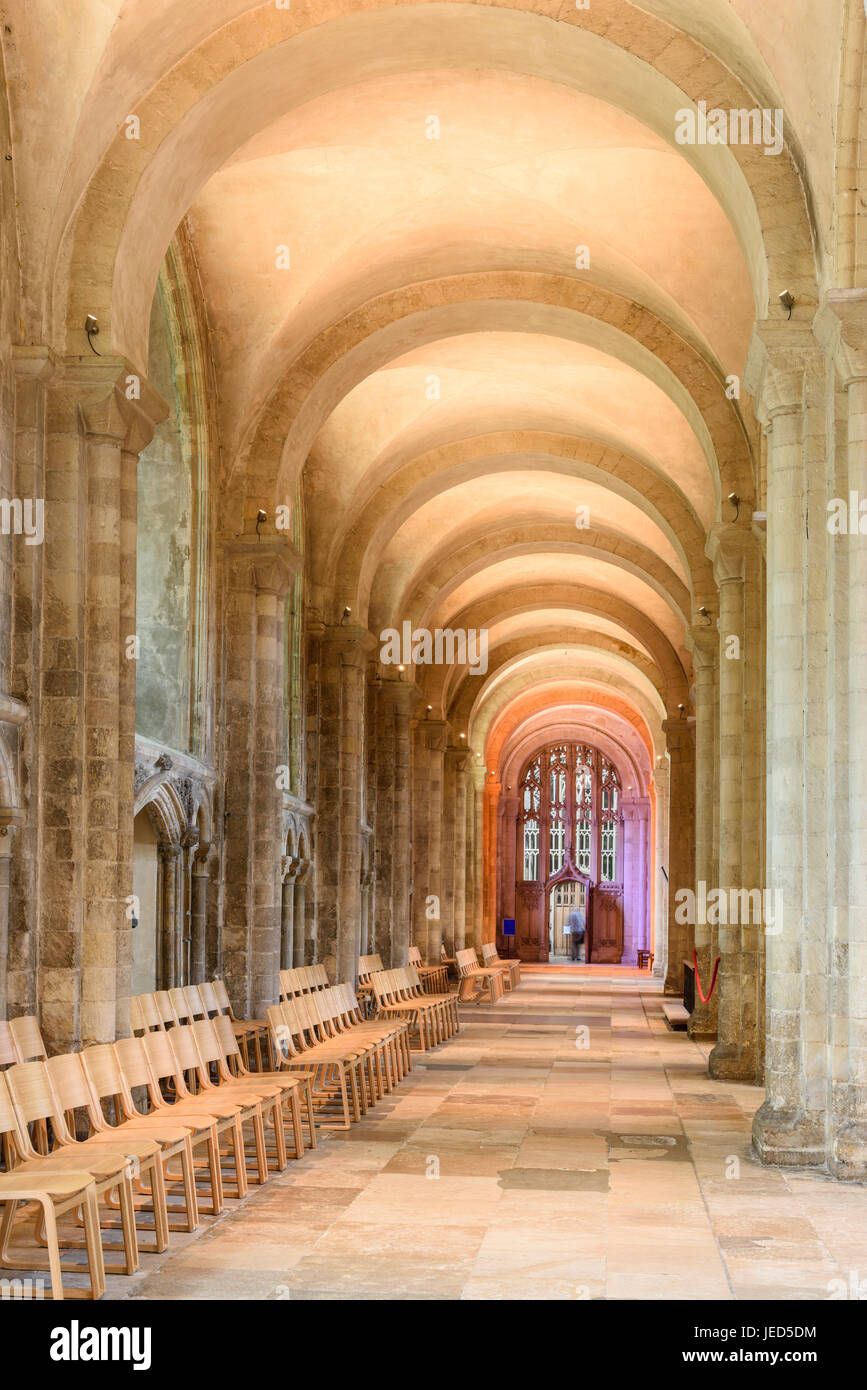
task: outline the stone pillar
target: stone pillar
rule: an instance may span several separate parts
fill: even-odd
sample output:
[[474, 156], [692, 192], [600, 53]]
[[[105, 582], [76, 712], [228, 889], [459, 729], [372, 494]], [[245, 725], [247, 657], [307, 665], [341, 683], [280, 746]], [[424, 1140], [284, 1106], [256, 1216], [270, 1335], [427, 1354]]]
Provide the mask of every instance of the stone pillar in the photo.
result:
[[668, 995], [681, 996], [683, 991], [683, 961], [691, 958], [693, 937], [691, 924], [678, 922], [676, 895], [678, 888], [690, 888], [694, 880], [695, 785], [694, 725], [686, 719], [668, 719], [663, 722], [670, 768], [669, 876], [668, 934], [667, 964], [664, 991]]
[[413, 776], [413, 844], [413, 943], [419, 947], [423, 960], [433, 964], [440, 960], [443, 937], [442, 906], [442, 831], [444, 776], [444, 759], [449, 727], [443, 720], [422, 719], [416, 722]]
[[442, 940], [448, 957], [454, 956], [455, 916], [455, 819], [457, 764], [463, 752], [461, 748], [447, 747], [444, 754], [441, 830], [441, 924]]
[[497, 858], [499, 838], [500, 805], [502, 785], [494, 776], [488, 776], [485, 782], [483, 792], [484, 803], [483, 807], [482, 916], [482, 943], [496, 941], [496, 921], [498, 870]]
[[766, 1099], [754, 1118], [753, 1139], [762, 1162], [803, 1165], [825, 1163], [829, 1097], [828, 1029], [833, 962], [828, 943], [833, 864], [827, 844], [828, 806], [824, 792], [830, 751], [829, 712], [833, 707], [828, 678], [828, 536], [825, 488], [814, 486], [811, 471], [821, 458], [827, 406], [823, 363], [807, 326], [762, 323], [753, 350], [763, 356], [756, 411], [768, 431], [767, 636], [767, 879], [774, 898], [781, 897], [784, 918], [766, 933], [767, 968]]
[[178, 899], [178, 868], [180, 857], [180, 846], [169, 842], [161, 842], [158, 849], [159, 861], [159, 902], [160, 906], [159, 931], [160, 989], [167, 989], [178, 986], [180, 982], [177, 968], [179, 927], [177, 907]]
[[0, 1019], [7, 1017], [7, 983], [10, 862], [14, 838], [14, 826], [8, 821], [3, 821], [3, 809], [0, 807]]
[[211, 846], [207, 844], [200, 844], [192, 866], [191, 881], [190, 932], [191, 939], [190, 960], [190, 981], [195, 985], [208, 979], [207, 962], [207, 939], [208, 891], [210, 876], [207, 859]]
[[135, 593], [135, 540], [137, 505], [137, 457], [166, 413], [166, 405], [121, 358], [66, 359], [49, 384], [46, 409], [41, 625], [38, 656], [41, 696], [33, 715], [33, 741], [38, 746], [39, 796], [35, 812], [41, 869], [38, 902], [21, 907], [36, 916], [41, 1021], [49, 1050], [58, 1051], [110, 1040], [127, 1030], [132, 927], [125, 911], [132, 892], [132, 831], [134, 808]]
[[[696, 624], [689, 629], [687, 645], [691, 653], [695, 675], [696, 743], [696, 780], [695, 803], [696, 833], [694, 889], [698, 903], [702, 891], [699, 886], [703, 883], [705, 893], [718, 884], [715, 848], [715, 807], [718, 803], [717, 745], [718, 670], [720, 635], [715, 624], [704, 625]], [[705, 921], [695, 923], [695, 945], [699, 974], [704, 990], [708, 989], [718, 951], [717, 927]], [[716, 1038], [718, 994], [717, 990], [703, 1005], [696, 990], [695, 1008], [688, 1022], [687, 1031], [691, 1037]]]
[[376, 838], [374, 920], [371, 950], [380, 955], [387, 969], [407, 963], [410, 940], [412, 746], [412, 716], [419, 697], [415, 684], [398, 680], [382, 681], [377, 691]]
[[[746, 846], [759, 840], [755, 813], [747, 826], [745, 815], [745, 781], [758, 756], [756, 731], [747, 721], [747, 665], [754, 672], [757, 654], [749, 652], [747, 628], [748, 595], [759, 583], [756, 540], [744, 525], [723, 522], [712, 529], [707, 548], [719, 589], [719, 706], [718, 729], [719, 767], [719, 886], [728, 900], [717, 927], [719, 957], [717, 1042], [709, 1058], [709, 1073], [713, 1078], [754, 1082], [759, 1079], [761, 1047], [758, 1034], [763, 928], [760, 908], [757, 922], [752, 904], [763, 901], [757, 866]], [[736, 903], [738, 921], [731, 920]]]
[[654, 916], [655, 930], [653, 945], [654, 960], [652, 972], [654, 977], [664, 981], [667, 974], [668, 950], [668, 919], [670, 895], [669, 890], [669, 830], [670, 808], [670, 769], [668, 757], [664, 756], [656, 760], [653, 779], [656, 802], [656, 818], [654, 842], [654, 878], [653, 887], [655, 910]]
[[472, 759], [470, 754], [466, 750], [456, 764], [454, 813], [454, 928], [453, 953], [464, 948], [467, 934], [467, 822], [468, 786]]
[[471, 855], [468, 871], [472, 875], [473, 889], [473, 908], [472, 931], [468, 928], [466, 946], [472, 945], [479, 954], [484, 938], [483, 922], [484, 918], [483, 886], [484, 882], [484, 815], [486, 775], [486, 769], [480, 765], [473, 768], [473, 792], [472, 805], [470, 809], [471, 839], [470, 849]]
[[520, 798], [513, 794], [501, 798], [499, 822], [500, 820], [497, 856], [497, 880], [499, 888], [499, 898], [494, 931], [499, 934], [504, 917], [515, 916], [515, 908], [517, 873], [517, 818], [520, 806]]
[[301, 860], [294, 887], [293, 926], [293, 954], [291, 964], [292, 968], [299, 968], [308, 963], [306, 959], [306, 884], [312, 870], [311, 862]]
[[373, 635], [356, 625], [343, 624], [325, 628], [319, 643], [320, 725], [320, 752], [318, 790], [317, 872], [318, 876], [318, 955], [334, 983], [356, 980], [358, 929], [361, 915], [362, 815], [362, 783], [364, 751], [363, 691], [369, 654], [376, 645]]
[[223, 961], [227, 987], [239, 1017], [261, 1017], [278, 996], [282, 894], [281, 883], [282, 801], [287, 782], [283, 765], [284, 633], [285, 598], [301, 558], [283, 532], [273, 536], [244, 535], [226, 545], [225, 766], [225, 805]]
[[845, 1037], [847, 1056], [845, 1083], [835, 1066], [831, 1091], [832, 1108], [829, 1165], [836, 1176], [847, 1179], [867, 1180], [867, 621], [867, 522], [861, 512], [867, 500], [867, 292], [834, 292], [830, 297], [832, 310], [842, 325], [840, 363], [847, 394], [847, 466], [849, 535], [832, 537], [832, 546], [845, 548], [844, 573], [848, 600], [846, 627], [848, 735], [847, 827], [841, 838], [848, 875], [845, 912], [838, 912], [834, 964], [845, 978], [835, 982], [834, 1015], [827, 1031], [832, 1044]]
[[298, 858], [284, 857], [282, 864], [283, 872], [281, 896], [280, 970], [293, 968], [295, 956], [295, 889], [298, 871], [302, 861]]

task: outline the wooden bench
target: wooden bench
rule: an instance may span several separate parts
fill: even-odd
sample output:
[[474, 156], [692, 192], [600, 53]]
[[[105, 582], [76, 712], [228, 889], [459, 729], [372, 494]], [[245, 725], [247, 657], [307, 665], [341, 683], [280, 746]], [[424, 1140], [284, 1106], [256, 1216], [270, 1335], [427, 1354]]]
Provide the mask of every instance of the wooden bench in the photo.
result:
[[474, 948], [467, 948], [456, 953], [456, 960], [460, 976], [459, 999], [463, 1002], [471, 1002], [480, 1003], [486, 994], [492, 1004], [502, 998], [504, 991], [504, 971], [499, 968], [480, 967]]
[[417, 946], [410, 946], [408, 953], [408, 965], [416, 970], [425, 991], [432, 994], [449, 994], [448, 964], [429, 965], [422, 962], [420, 950]]
[[483, 943], [482, 948], [483, 966], [487, 968], [502, 968], [505, 973], [504, 982], [509, 990], [516, 988], [521, 983], [521, 969], [519, 960], [504, 960], [499, 957], [494, 943]]

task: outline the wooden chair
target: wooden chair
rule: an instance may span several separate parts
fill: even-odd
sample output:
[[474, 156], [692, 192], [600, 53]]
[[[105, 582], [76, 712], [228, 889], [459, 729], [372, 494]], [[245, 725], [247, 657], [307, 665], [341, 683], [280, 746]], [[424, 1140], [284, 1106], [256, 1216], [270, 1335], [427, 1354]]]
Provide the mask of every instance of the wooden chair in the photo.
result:
[[235, 1017], [224, 982], [219, 979], [214, 979], [212, 986], [220, 1012], [226, 1014], [232, 1024], [236, 1038], [242, 1041], [247, 1049], [248, 1061], [250, 1056], [249, 1048], [252, 1043], [256, 1060], [256, 1070], [263, 1071], [263, 1062], [261, 1045], [263, 1036], [267, 1047], [269, 1043], [267, 1020], [239, 1020]]
[[[22, 1134], [5, 1077], [0, 1073], [0, 1134], [5, 1152], [14, 1155], [15, 1165], [0, 1176], [0, 1206], [3, 1210], [0, 1225], [0, 1268], [7, 1270], [49, 1270], [51, 1284], [50, 1295], [52, 1300], [102, 1298], [106, 1285], [95, 1181], [89, 1172], [64, 1169], [48, 1160], [23, 1158], [28, 1146]], [[64, 1289], [63, 1272], [83, 1273], [81, 1264], [63, 1265], [60, 1248], [67, 1243], [61, 1232], [60, 1221], [67, 1216], [82, 1222], [90, 1289]], [[25, 1253], [14, 1238], [33, 1220], [33, 1248], [27, 1248]], [[41, 1290], [27, 1289], [22, 1280], [22, 1297], [41, 1297]]]
[[375, 996], [378, 1017], [403, 1018], [409, 1025], [411, 1042], [413, 1033], [418, 1041], [418, 1050], [425, 1051], [437, 1046], [444, 1039], [438, 1001], [428, 997], [417, 997], [409, 993], [409, 982], [404, 972], [397, 970], [374, 972], [371, 976], [371, 983]]
[[346, 1047], [310, 1042], [308, 1016], [300, 1016], [298, 1011], [299, 999], [283, 1001], [267, 1010], [273, 1052], [278, 1056], [279, 1066], [293, 1072], [301, 1071], [309, 1075], [314, 1105], [321, 1117], [320, 1122], [325, 1128], [349, 1128], [352, 1122], [361, 1118], [363, 1101], [359, 1057]]
[[133, 1032], [142, 1034], [152, 1031], [165, 1031], [166, 1024], [163, 1017], [163, 1013], [157, 1006], [155, 994], [146, 994], [133, 997], [130, 1002], [131, 1027]]
[[[135, 1107], [133, 1116], [141, 1129], [145, 1129], [144, 1120], [149, 1122], [146, 1132], [157, 1137], [176, 1133], [180, 1126], [189, 1131], [195, 1173], [200, 1173], [207, 1184], [208, 1206], [201, 1207], [202, 1194], [197, 1193], [197, 1204], [199, 1209], [217, 1216], [223, 1209], [224, 1202], [216, 1119], [205, 1114], [176, 1111], [164, 1101], [157, 1079], [151, 1067], [144, 1038], [118, 1039], [113, 1046], [128, 1094]], [[134, 1101], [136, 1091], [146, 1097], [144, 1110], [140, 1111]], [[196, 1153], [203, 1150], [203, 1157], [195, 1158]]]
[[480, 1003], [487, 993], [490, 1002], [494, 1003], [502, 997], [504, 992], [503, 971], [499, 969], [484, 968], [479, 965], [475, 950], [471, 947], [456, 952], [456, 959], [460, 977], [459, 998], [462, 1002], [471, 1002]]
[[334, 987], [334, 994], [339, 1004], [339, 1018], [346, 1027], [355, 1030], [360, 1036], [377, 1040], [384, 1045], [386, 1068], [387, 1090], [398, 1083], [412, 1069], [408, 1022], [395, 1018], [390, 1020], [378, 1019], [368, 1019], [363, 1013], [355, 992], [347, 982]]
[[507, 989], [512, 990], [520, 984], [521, 976], [520, 962], [516, 960], [504, 960], [498, 956], [496, 945], [490, 942], [482, 944], [482, 967], [494, 969], [502, 968], [504, 972], [504, 983]]
[[[131, 1165], [127, 1156], [118, 1150], [74, 1141], [67, 1128], [43, 1062], [18, 1063], [4, 1074], [18, 1122], [20, 1155], [25, 1161], [44, 1156], [47, 1166], [39, 1171], [86, 1172], [93, 1178], [96, 1199], [104, 1199], [110, 1211], [111, 1222], [100, 1218], [100, 1224], [113, 1225], [115, 1214], [119, 1213], [123, 1245], [123, 1260], [107, 1267], [110, 1271], [130, 1275], [134, 1273], [139, 1264]], [[84, 1241], [67, 1239], [65, 1243], [81, 1249], [89, 1246], [86, 1232]], [[33, 1147], [27, 1130], [31, 1124], [37, 1137], [37, 1149]], [[103, 1251], [117, 1249], [103, 1242]], [[50, 1121], [51, 1141], [47, 1136]]]
[[441, 963], [437, 965], [427, 965], [422, 962], [420, 950], [417, 946], [410, 946], [408, 952], [408, 965], [415, 969], [426, 992], [433, 994], [449, 994], [448, 971], [448, 966]]
[[195, 1087], [200, 1060], [189, 1025], [180, 1025], [166, 1034], [150, 1034], [143, 1040], [152, 1070], [167, 1102], [170, 1112], [180, 1118], [190, 1115], [203, 1114], [213, 1120], [218, 1138], [224, 1141], [219, 1153], [229, 1161], [229, 1175], [238, 1200], [246, 1196], [248, 1188], [243, 1124], [260, 1113], [258, 1106], [248, 1107], [212, 1093], [205, 1095], [195, 1094], [188, 1085], [188, 1078]]
[[[153, 1227], [137, 1221], [137, 1230], [153, 1231], [153, 1244], [147, 1248], [154, 1253], [162, 1253], [169, 1244], [169, 1227], [161, 1144], [148, 1136], [127, 1131], [122, 1133], [108, 1126], [93, 1091], [80, 1054], [69, 1053], [49, 1058], [45, 1065], [49, 1080], [61, 1111], [74, 1147], [82, 1151], [81, 1164], [86, 1165], [85, 1151], [92, 1147], [110, 1148], [113, 1153], [122, 1155], [133, 1164], [136, 1174], [134, 1182], [134, 1202], [137, 1211], [150, 1210], [153, 1216]], [[76, 1139], [80, 1126], [86, 1129], [86, 1138]]]
[[[170, 1125], [159, 1117], [151, 1118], [138, 1114], [113, 1045], [95, 1045], [81, 1052], [82, 1062], [108, 1131], [115, 1133], [141, 1134], [157, 1142], [161, 1147], [166, 1190], [169, 1229], [191, 1232], [198, 1227], [198, 1208], [193, 1159], [193, 1129], [180, 1124]], [[167, 1199], [180, 1195], [183, 1205], [183, 1219], [181, 1224], [172, 1224], [172, 1218], [178, 1209]], [[106, 1105], [114, 1116], [114, 1122], [104, 1116]], [[177, 1158], [179, 1171], [173, 1172], [170, 1163]]]
[[22, 1016], [9, 1021], [9, 1026], [17, 1062], [45, 1061], [47, 1054], [36, 1016]]
[[[292, 1097], [297, 1097], [302, 1124], [306, 1122], [308, 1134], [307, 1147], [316, 1148], [316, 1129], [312, 1093], [309, 1073], [297, 1072], [290, 1076], [280, 1071], [259, 1072], [253, 1073], [247, 1070], [232, 1029], [230, 1020], [224, 1015], [218, 1015], [212, 1021], [221, 1050], [227, 1072], [230, 1077], [275, 1083], [284, 1089], [284, 1094], [289, 1098], [294, 1127], [296, 1113]], [[296, 1156], [301, 1157], [296, 1145]]]
[[375, 972], [380, 972], [384, 969], [381, 956], [377, 953], [360, 956], [358, 963], [358, 980], [357, 993], [360, 998], [365, 1017], [370, 1018], [375, 1011], [375, 998], [371, 983], [371, 975]]
[[[244, 1078], [230, 1074], [222, 1047], [212, 1020], [204, 1019], [193, 1023], [192, 1028], [197, 1048], [203, 1064], [201, 1093], [208, 1094], [208, 1086], [241, 1103], [257, 1103], [261, 1116], [261, 1130], [254, 1125], [257, 1154], [260, 1133], [266, 1177], [270, 1165], [278, 1172], [286, 1168], [287, 1160], [283, 1102], [287, 1101], [293, 1129], [295, 1157], [303, 1157], [304, 1147], [300, 1108], [297, 1088], [287, 1091], [284, 1085], [266, 1080], [264, 1073], [254, 1073]], [[273, 1136], [273, 1143], [268, 1143], [269, 1134]]]

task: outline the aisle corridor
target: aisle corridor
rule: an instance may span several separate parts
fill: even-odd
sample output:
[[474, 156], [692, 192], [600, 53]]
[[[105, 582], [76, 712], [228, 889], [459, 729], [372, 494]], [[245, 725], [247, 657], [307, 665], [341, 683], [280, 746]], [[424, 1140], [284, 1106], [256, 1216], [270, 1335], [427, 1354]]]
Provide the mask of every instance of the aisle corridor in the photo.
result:
[[318, 1149], [216, 1220], [206, 1218], [197, 1236], [175, 1238], [166, 1257], [145, 1256], [135, 1279], [109, 1278], [109, 1298], [178, 1299], [824, 1299], [867, 1274], [863, 1184], [843, 1185], [815, 1172], [760, 1167], [750, 1153], [750, 1124], [763, 1090], [708, 1080], [704, 1055], [684, 1034], [669, 1033], [662, 1016], [660, 985], [637, 971], [527, 967], [520, 990], [497, 1005], [463, 1010], [463, 1034], [435, 1053], [416, 1059], [413, 1074], [392, 1098], [346, 1134], [330, 1134]]

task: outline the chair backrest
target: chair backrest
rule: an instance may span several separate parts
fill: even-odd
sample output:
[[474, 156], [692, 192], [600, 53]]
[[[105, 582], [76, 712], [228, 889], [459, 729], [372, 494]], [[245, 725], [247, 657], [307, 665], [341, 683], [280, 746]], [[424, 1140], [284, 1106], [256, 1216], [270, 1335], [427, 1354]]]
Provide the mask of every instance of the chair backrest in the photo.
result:
[[5, 1074], [0, 1073], [0, 1140], [10, 1142], [16, 1156], [21, 1157], [32, 1155], [33, 1151], [28, 1138], [22, 1129]]
[[192, 1021], [191, 1006], [184, 988], [180, 987], [174, 987], [167, 990], [178, 1024], [184, 1024]]
[[27, 1062], [35, 1060], [45, 1061], [47, 1054], [36, 1016], [22, 1016], [9, 1021], [9, 1025], [18, 1062]]
[[481, 950], [483, 962], [486, 964], [494, 963], [497, 959], [497, 949], [494, 943], [487, 942], [482, 944]]
[[131, 996], [129, 1001], [130, 1029], [133, 1034], [139, 1034], [147, 1031], [147, 1026], [145, 1022], [138, 996]]
[[33, 1124], [39, 1137], [39, 1151], [45, 1153], [49, 1151], [44, 1121], [51, 1121], [55, 1143], [70, 1144], [73, 1140], [64, 1119], [44, 1062], [36, 1061], [17, 1064], [4, 1073], [20, 1123], [25, 1127]]
[[358, 976], [360, 981], [365, 984], [369, 983], [372, 972], [380, 972], [384, 969], [380, 954], [370, 954], [359, 957], [358, 968]]
[[118, 1120], [124, 1111], [129, 1112], [134, 1108], [131, 1095], [122, 1071], [114, 1046], [106, 1044], [87, 1047], [81, 1054], [82, 1062], [95, 1097], [98, 1103], [108, 1099], [115, 1103], [115, 1113]]
[[218, 1079], [224, 1079], [228, 1077], [228, 1072], [224, 1050], [219, 1040], [213, 1021], [209, 1019], [201, 1019], [196, 1021], [191, 1025], [197, 1050], [207, 1073], [211, 1065], [215, 1065]]
[[0, 1020], [0, 1068], [4, 1068], [13, 1064], [18, 1060], [9, 1024], [5, 1020]]
[[456, 962], [461, 976], [478, 970], [479, 966], [474, 948], [470, 947], [456, 952]]
[[321, 963], [309, 966], [311, 983], [311, 988], [316, 989], [324, 989], [329, 987], [329, 981], [326, 966]]
[[202, 1000], [199, 986], [193, 984], [185, 985], [183, 990], [187, 1003], [188, 1015], [191, 1020], [200, 1019], [207, 1016], [207, 1011]]
[[179, 1021], [169, 991], [164, 990], [155, 992], [153, 999], [160, 1018], [164, 1027], [178, 1026]]
[[198, 984], [199, 997], [207, 1015], [215, 1015], [220, 1013], [220, 1008], [213, 985], [209, 980]]
[[176, 1060], [178, 1072], [185, 1078], [192, 1073], [192, 1088], [196, 1089], [198, 1084], [209, 1084], [204, 1066], [196, 1044], [196, 1038], [192, 1025], [182, 1025], [168, 1033], [168, 1042]]
[[[135, 1088], [142, 1087], [146, 1089], [153, 1103], [157, 1104], [160, 1099], [159, 1087], [150, 1064], [144, 1038], [118, 1039], [114, 1045], [114, 1050], [127, 1090], [131, 1094]], [[152, 1038], [165, 1038], [164, 1031], [145, 1035]]]
[[144, 1025], [143, 1031], [164, 1030], [165, 1026], [161, 1011], [157, 1006], [155, 995], [151, 993], [138, 996], [137, 999], [140, 1016]]
[[408, 964], [412, 966], [418, 966], [423, 964], [420, 950], [418, 946], [410, 946], [408, 952]]
[[171, 1081], [179, 1096], [186, 1096], [188, 1092], [179, 1067], [176, 1054], [170, 1044], [169, 1039], [174, 1029], [164, 1033], [152, 1033], [141, 1039], [153, 1077], [158, 1086], [165, 1081]]
[[225, 1062], [229, 1071], [233, 1073], [242, 1075], [246, 1074], [247, 1069], [237, 1044], [231, 1022], [226, 1015], [218, 1014], [211, 1022], [220, 1045]]
[[220, 979], [216, 979], [211, 982], [218, 1008], [221, 1013], [226, 1013], [231, 1019], [232, 1015], [231, 1006], [227, 990], [224, 981]]
[[77, 1053], [68, 1053], [49, 1058], [45, 1064], [52, 1088], [73, 1136], [76, 1128], [74, 1116], [84, 1111], [91, 1131], [103, 1128], [104, 1121], [82, 1061], [81, 1055]]

